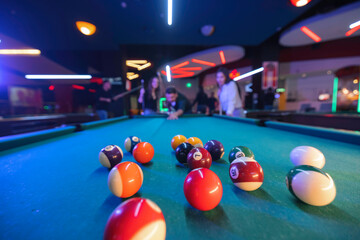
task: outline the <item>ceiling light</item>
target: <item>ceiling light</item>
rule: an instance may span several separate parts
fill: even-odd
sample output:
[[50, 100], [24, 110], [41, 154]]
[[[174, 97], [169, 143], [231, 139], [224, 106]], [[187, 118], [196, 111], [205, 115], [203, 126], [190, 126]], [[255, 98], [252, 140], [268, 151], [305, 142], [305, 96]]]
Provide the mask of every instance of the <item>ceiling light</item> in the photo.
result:
[[88, 22], [81, 21], [77, 21], [76, 24], [77, 27], [79, 31], [85, 35], [93, 35], [96, 31], [96, 26]]

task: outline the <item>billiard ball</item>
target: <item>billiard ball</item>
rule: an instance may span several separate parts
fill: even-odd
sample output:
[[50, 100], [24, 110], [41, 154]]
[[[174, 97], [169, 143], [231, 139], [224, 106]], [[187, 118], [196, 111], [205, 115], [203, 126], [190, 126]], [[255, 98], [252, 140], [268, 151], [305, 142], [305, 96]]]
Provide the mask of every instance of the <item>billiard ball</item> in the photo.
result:
[[152, 145], [150, 143], [146, 142], [141, 142], [136, 145], [133, 150], [133, 156], [137, 162], [142, 163], [142, 164], [147, 163], [151, 161], [154, 155], [154, 149]]
[[237, 146], [233, 148], [232, 148], [229, 154], [229, 162], [231, 163], [236, 159], [242, 157], [247, 157], [255, 159], [253, 152], [247, 147], [243, 146]]
[[132, 153], [133, 150], [136, 145], [137, 144], [141, 142], [141, 139], [135, 136], [131, 136], [127, 138], [126, 139], [124, 143], [125, 150], [131, 153]]
[[99, 152], [99, 160], [100, 162], [103, 166], [108, 168], [112, 168], [117, 164], [121, 162], [123, 158], [123, 153], [121, 148], [116, 145], [109, 145], [105, 147]]
[[199, 138], [195, 137], [191, 137], [187, 139], [187, 142], [194, 146], [195, 147], [203, 147], [203, 143], [202, 142]]
[[123, 162], [118, 164], [109, 172], [108, 179], [108, 186], [111, 192], [118, 197], [125, 198], [129, 197], [135, 194], [139, 190], [142, 185], [143, 181], [143, 173], [140, 167], [136, 163], [130, 162]]
[[222, 158], [224, 154], [224, 147], [222, 143], [216, 140], [209, 140], [204, 146], [205, 149], [211, 154], [212, 160], [216, 161]]
[[187, 164], [187, 157], [189, 153], [194, 147], [190, 144], [186, 142], [182, 143], [176, 148], [175, 153], [176, 159], [182, 164]]
[[290, 155], [290, 159], [292, 163], [296, 166], [303, 165], [308, 165], [316, 167], [320, 169], [324, 167], [325, 163], [325, 158], [322, 152], [315, 148], [310, 146], [298, 146], [291, 151]]
[[111, 214], [107, 222], [104, 233], [104, 240], [136, 239], [162, 240], [165, 239], [166, 233], [166, 223], [162, 212], [158, 205], [149, 199], [143, 198], [132, 198], [120, 204]]
[[205, 149], [200, 147], [195, 147], [197, 148], [193, 148], [189, 153], [187, 157], [187, 162], [190, 169], [203, 168], [210, 168], [210, 167], [212, 163], [212, 158], [209, 152]]
[[287, 187], [292, 195], [298, 199], [310, 205], [317, 206], [324, 206], [329, 204], [335, 199], [336, 195], [336, 188], [333, 180], [330, 175], [326, 173], [320, 169], [312, 166], [306, 165], [300, 165], [290, 170], [286, 177], [286, 183]]
[[187, 141], [187, 138], [185, 136], [181, 135], [177, 135], [173, 137], [171, 141], [171, 146], [173, 150], [177, 150], [175, 149], [182, 143]]
[[234, 160], [231, 164], [229, 168], [229, 174], [231, 179], [235, 186], [243, 190], [248, 191], [253, 191], [257, 189], [262, 185], [264, 178], [264, 174], [262, 168], [258, 162], [251, 158], [245, 157], [241, 157]]
[[183, 186], [185, 196], [190, 205], [199, 210], [203, 211], [207, 211], [212, 209], [216, 207], [219, 203], [222, 197], [223, 191], [222, 183], [219, 178], [214, 172], [209, 169], [205, 168], [199, 168], [191, 171], [187, 176], [184, 183], [184, 188]]

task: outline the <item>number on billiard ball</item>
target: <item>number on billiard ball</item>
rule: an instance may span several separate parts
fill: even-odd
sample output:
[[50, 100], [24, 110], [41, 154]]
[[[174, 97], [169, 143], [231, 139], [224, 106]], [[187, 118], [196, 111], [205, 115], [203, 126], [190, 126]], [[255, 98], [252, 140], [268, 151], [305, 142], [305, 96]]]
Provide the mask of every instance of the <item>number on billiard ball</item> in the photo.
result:
[[123, 157], [123, 153], [121, 148], [116, 145], [109, 145], [99, 151], [99, 160], [100, 162], [103, 166], [108, 168], [112, 168], [116, 165], [122, 161]]

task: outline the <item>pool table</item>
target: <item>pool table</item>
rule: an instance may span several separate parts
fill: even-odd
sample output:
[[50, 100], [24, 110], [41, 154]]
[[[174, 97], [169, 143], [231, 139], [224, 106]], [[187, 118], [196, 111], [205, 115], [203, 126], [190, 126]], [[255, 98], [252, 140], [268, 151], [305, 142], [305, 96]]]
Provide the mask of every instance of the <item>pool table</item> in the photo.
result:
[[[144, 183], [135, 197], [151, 198], [162, 209], [167, 227], [166, 239], [360, 239], [360, 160], [359, 133], [306, 127], [297, 125], [246, 119], [236, 119], [219, 116], [185, 116], [177, 120], [167, 120], [163, 116], [130, 118], [124, 117], [72, 126], [35, 133], [0, 139], [0, 239], [102, 239], [109, 214], [124, 200], [115, 196], [108, 190], [107, 181], [109, 170], [101, 166], [98, 159], [99, 150], [109, 144], [117, 144], [124, 150], [124, 140], [129, 136], [134, 135], [152, 144], [155, 150], [155, 156], [149, 164], [141, 165], [144, 175]], [[223, 142], [225, 153], [223, 159], [213, 163], [210, 169], [218, 175], [223, 185], [223, 195], [220, 204], [213, 210], [202, 212], [191, 207], [184, 196], [183, 184], [189, 170], [178, 163], [170, 144], [172, 137], [177, 134], [199, 137], [204, 142], [214, 139]], [[326, 158], [326, 163], [323, 170], [331, 175], [336, 185], [337, 195], [334, 201], [328, 206], [316, 207], [305, 204], [294, 198], [287, 189], [284, 177], [293, 166], [289, 158], [290, 151], [298, 145], [309, 145], [317, 148], [323, 152]], [[264, 182], [260, 189], [252, 192], [245, 192], [235, 187], [229, 177], [229, 168], [228, 155], [231, 148], [238, 145], [248, 146], [255, 153], [255, 158], [261, 165], [265, 174]], [[135, 161], [130, 153], [124, 152], [123, 161]]]

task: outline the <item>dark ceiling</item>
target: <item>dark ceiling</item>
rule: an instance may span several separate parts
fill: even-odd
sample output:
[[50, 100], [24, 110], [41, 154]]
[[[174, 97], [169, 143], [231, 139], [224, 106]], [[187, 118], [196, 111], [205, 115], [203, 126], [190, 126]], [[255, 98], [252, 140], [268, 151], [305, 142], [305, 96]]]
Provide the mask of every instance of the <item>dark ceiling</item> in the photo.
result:
[[[209, 0], [205, 1], [195, 0], [174, 0], [173, 26], [167, 26], [167, 0], [31, 0], [3, 0], [0, 9], [0, 32], [33, 47], [43, 50], [109, 50], [118, 49], [120, 44], [159, 45], [200, 45], [204, 46], [233, 44], [247, 46], [256, 46], [318, 4], [321, 0], [314, 0], [307, 6], [300, 8], [293, 7], [288, 0]], [[84, 36], [76, 29], [75, 22], [79, 20], [88, 21], [97, 26], [97, 32], [92, 36]], [[209, 37], [201, 36], [200, 29], [205, 24], [213, 24], [216, 29], [213, 35]]]

